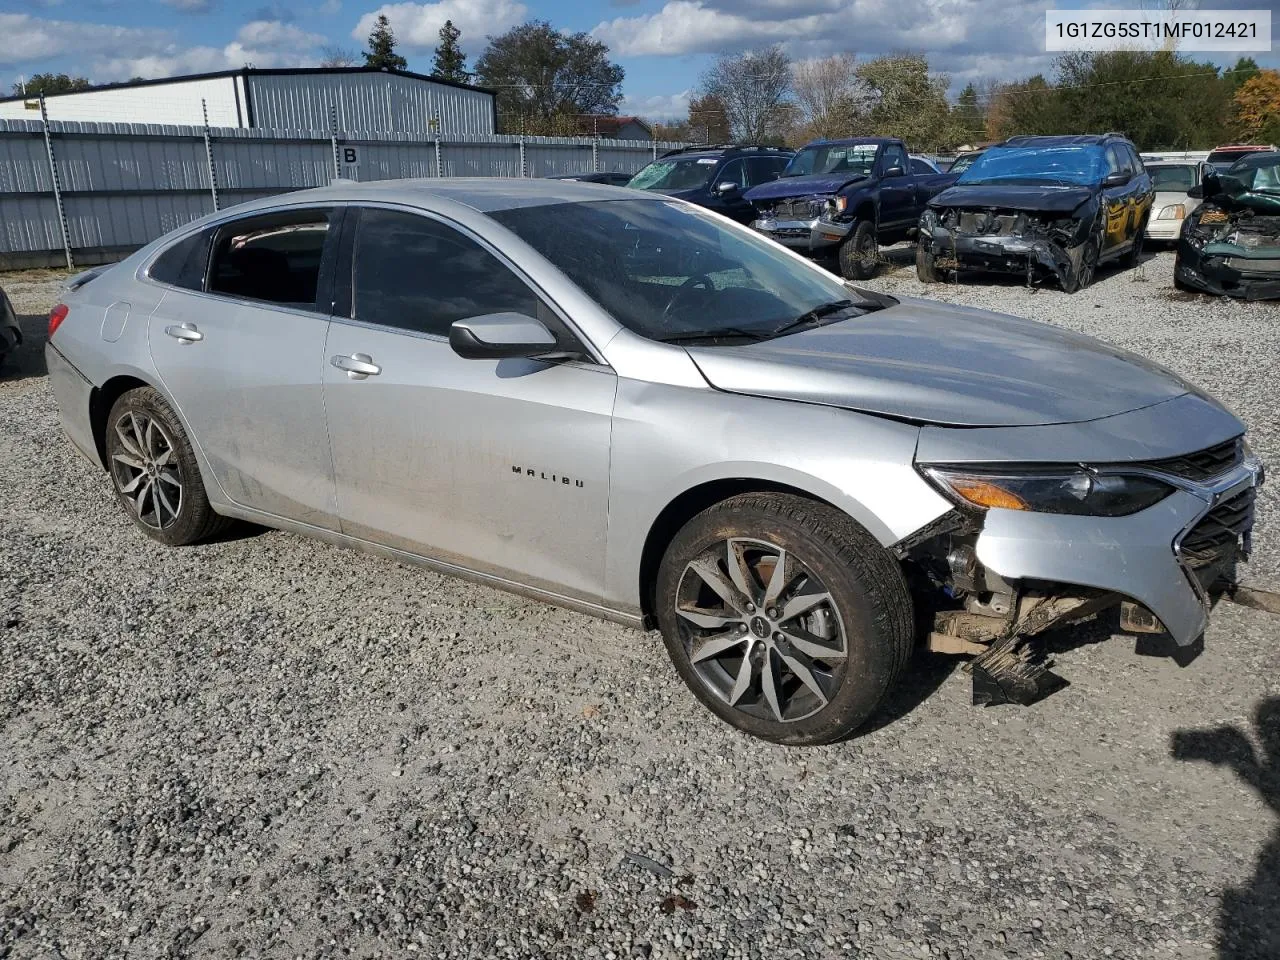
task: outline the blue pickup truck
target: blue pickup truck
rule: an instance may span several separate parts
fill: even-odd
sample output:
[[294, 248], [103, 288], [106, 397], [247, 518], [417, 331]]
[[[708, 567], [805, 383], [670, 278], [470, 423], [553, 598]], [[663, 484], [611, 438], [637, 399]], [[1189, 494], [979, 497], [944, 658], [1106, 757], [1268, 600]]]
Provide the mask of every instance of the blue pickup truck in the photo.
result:
[[757, 210], [752, 226], [760, 232], [795, 250], [814, 253], [838, 251], [841, 274], [847, 279], [867, 279], [875, 273], [879, 262], [878, 248], [912, 237], [929, 199], [956, 181], [958, 175], [936, 173], [923, 163], [914, 163], [901, 139], [862, 137], [812, 142], [796, 152], [779, 178], [748, 190], [744, 197]]

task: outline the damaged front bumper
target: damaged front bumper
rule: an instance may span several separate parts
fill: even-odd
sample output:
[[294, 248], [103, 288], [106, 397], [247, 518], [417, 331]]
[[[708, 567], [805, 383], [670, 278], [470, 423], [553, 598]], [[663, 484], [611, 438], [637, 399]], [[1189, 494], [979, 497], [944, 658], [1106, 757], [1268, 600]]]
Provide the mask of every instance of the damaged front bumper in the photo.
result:
[[1261, 462], [1251, 455], [1213, 481], [1197, 483], [1164, 475], [1160, 478], [1177, 486], [1174, 492], [1159, 503], [1134, 515], [1119, 517], [1070, 516], [999, 509], [988, 510], [976, 543], [976, 558], [987, 569], [1009, 582], [1033, 581], [1104, 590], [1140, 604], [1156, 616], [1178, 646], [1193, 645], [1206, 629], [1215, 582], [1233, 577], [1235, 562], [1247, 554], [1253, 523], [1253, 494], [1265, 477]]
[[1199, 250], [1185, 237], [1180, 243], [1175, 269], [1176, 279], [1184, 285], [1220, 296], [1228, 296], [1248, 300], [1280, 299], [1280, 258], [1253, 258], [1230, 254], [1211, 253], [1214, 243]]
[[849, 233], [853, 223], [828, 220], [819, 217], [805, 220], [788, 220], [765, 216], [752, 222], [750, 227], [781, 244], [793, 249], [812, 252], [838, 247]]
[[919, 241], [943, 269], [974, 269], [1037, 278], [1052, 277], [1065, 287], [1079, 267], [1083, 246], [1066, 247], [1047, 238], [1004, 234], [974, 235], [951, 230], [935, 221], [922, 223]]

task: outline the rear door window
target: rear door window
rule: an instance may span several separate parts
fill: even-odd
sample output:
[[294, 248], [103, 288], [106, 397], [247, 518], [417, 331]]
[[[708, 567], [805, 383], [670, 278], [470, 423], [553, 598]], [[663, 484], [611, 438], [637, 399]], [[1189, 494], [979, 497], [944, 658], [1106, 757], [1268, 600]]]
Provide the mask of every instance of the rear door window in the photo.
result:
[[210, 245], [215, 229], [208, 229], [189, 236], [172, 245], [155, 259], [146, 273], [152, 280], [186, 289], [199, 291], [203, 289], [208, 265]]
[[238, 220], [220, 227], [215, 240], [208, 284], [208, 292], [301, 309], [316, 310], [321, 267], [334, 210], [311, 210], [278, 213]]

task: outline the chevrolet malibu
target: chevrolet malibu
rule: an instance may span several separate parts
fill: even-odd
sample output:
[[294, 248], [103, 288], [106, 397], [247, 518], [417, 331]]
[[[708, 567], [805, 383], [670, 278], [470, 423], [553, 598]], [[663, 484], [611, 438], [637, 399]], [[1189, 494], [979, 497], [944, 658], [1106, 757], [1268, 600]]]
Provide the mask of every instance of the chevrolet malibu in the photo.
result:
[[66, 435], [108, 477], [123, 508], [142, 533], [172, 547], [197, 543], [237, 518], [372, 551], [638, 627], [659, 628], [677, 672], [709, 710], [744, 732], [788, 744], [821, 744], [845, 737], [870, 717], [906, 668], [915, 645], [973, 656], [975, 700], [1028, 702], [1052, 684], [1037, 636], [1049, 628], [1120, 606], [1123, 623], [1186, 648], [1200, 640], [1214, 594], [1246, 552], [1261, 466], [1245, 447], [1241, 422], [1213, 399], [1157, 365], [1058, 328], [975, 309], [884, 296], [846, 285], [805, 259], [712, 212], [660, 195], [574, 182], [458, 179], [339, 185], [246, 204], [187, 225], [110, 268], [75, 277], [51, 314], [47, 361]]

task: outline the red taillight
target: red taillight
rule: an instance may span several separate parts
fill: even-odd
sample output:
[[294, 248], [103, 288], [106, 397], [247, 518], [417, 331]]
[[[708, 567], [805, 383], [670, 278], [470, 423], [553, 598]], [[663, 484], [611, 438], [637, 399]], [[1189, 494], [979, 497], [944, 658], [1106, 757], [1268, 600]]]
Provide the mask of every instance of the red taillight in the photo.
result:
[[51, 339], [54, 334], [69, 313], [69, 307], [64, 304], [57, 304], [51, 311], [49, 315], [48, 326], [48, 338]]

